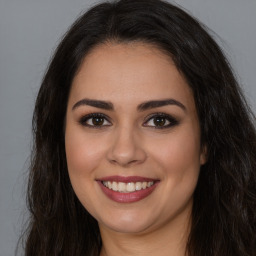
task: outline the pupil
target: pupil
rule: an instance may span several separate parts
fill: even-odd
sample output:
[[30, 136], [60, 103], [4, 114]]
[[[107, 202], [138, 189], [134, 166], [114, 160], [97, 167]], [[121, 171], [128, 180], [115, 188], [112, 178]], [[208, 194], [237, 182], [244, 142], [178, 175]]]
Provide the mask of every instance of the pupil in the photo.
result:
[[165, 124], [165, 118], [163, 117], [158, 117], [154, 119], [154, 124], [157, 126], [164, 126]]
[[101, 117], [94, 117], [92, 120], [93, 125], [98, 126], [103, 125], [104, 121], [105, 120]]

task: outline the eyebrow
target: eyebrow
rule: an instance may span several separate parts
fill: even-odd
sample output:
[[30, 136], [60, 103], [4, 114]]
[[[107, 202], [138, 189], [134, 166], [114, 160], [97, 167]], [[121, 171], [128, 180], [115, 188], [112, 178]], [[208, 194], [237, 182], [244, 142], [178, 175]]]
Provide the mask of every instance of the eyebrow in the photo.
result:
[[144, 111], [150, 109], [164, 106], [169, 105], [175, 105], [179, 107], [183, 110], [186, 111], [186, 107], [180, 102], [174, 99], [164, 99], [162, 100], [157, 100], [149, 101], [142, 103], [137, 107], [138, 111]]
[[72, 106], [72, 110], [73, 110], [79, 107], [80, 106], [86, 105], [94, 107], [103, 109], [108, 110], [114, 110], [113, 104], [110, 102], [98, 100], [88, 99], [83, 99], [74, 104], [73, 108]]
[[[141, 112], [141, 111], [145, 111], [150, 109], [164, 106], [169, 105], [175, 105], [186, 111], [186, 107], [180, 102], [174, 99], [165, 99], [161, 100], [155, 100], [144, 102], [138, 105], [137, 110]], [[98, 100], [90, 99], [86, 99], [86, 98], [76, 102], [72, 108], [72, 111], [80, 106], [86, 105], [102, 109], [113, 111], [114, 109], [114, 107], [112, 103], [107, 101]]]

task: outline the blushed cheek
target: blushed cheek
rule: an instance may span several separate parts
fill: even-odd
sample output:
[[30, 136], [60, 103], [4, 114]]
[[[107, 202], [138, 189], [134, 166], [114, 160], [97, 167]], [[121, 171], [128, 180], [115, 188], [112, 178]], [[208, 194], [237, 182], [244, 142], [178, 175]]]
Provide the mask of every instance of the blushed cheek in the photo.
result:
[[67, 133], [65, 142], [66, 146], [66, 154], [69, 174], [71, 176], [75, 175], [81, 178], [86, 177], [93, 174], [93, 172], [99, 163], [101, 159], [103, 154], [102, 149], [97, 143], [92, 143], [89, 139], [84, 136], [80, 136], [78, 132], [76, 133]]
[[158, 161], [166, 171], [166, 175], [170, 175], [173, 176], [172, 179], [184, 179], [184, 176], [191, 176], [189, 177], [195, 176], [196, 180], [199, 172], [200, 166], [200, 144], [199, 137], [195, 134], [184, 133], [173, 137], [168, 143], [161, 144], [163, 145], [158, 145], [159, 150], [155, 152]]

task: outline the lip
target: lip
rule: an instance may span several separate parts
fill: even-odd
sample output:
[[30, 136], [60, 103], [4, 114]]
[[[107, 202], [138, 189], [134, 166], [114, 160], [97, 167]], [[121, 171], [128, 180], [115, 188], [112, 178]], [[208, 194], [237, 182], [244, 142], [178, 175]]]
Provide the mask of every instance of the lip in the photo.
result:
[[146, 182], [155, 181], [153, 182], [158, 181], [157, 179], [149, 178], [138, 176], [130, 176], [124, 177], [126, 176], [121, 176], [115, 175], [117, 176], [111, 176], [103, 177], [96, 180], [99, 181], [109, 181], [114, 182], [112, 181], [121, 182], [127, 183], [132, 182], [141, 182], [145, 181]]
[[[121, 203], [130, 203], [137, 202], [149, 196], [155, 189], [159, 183], [159, 180], [137, 176], [123, 177], [125, 176], [110, 176], [99, 179], [96, 179], [101, 189], [106, 196], [110, 199], [116, 202]], [[106, 187], [101, 183], [104, 181], [112, 181], [128, 183], [131, 182], [141, 182], [145, 181], [148, 182], [153, 181], [154, 183], [153, 185], [145, 189], [127, 193], [117, 192], [119, 191], [114, 191]]]

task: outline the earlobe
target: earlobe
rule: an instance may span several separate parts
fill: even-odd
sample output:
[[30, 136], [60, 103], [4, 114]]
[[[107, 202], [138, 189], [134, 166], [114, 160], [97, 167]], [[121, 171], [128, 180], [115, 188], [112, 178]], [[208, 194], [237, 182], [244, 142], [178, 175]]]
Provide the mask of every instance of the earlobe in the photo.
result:
[[201, 149], [200, 160], [200, 164], [203, 165], [207, 162], [208, 157], [208, 153], [207, 146], [205, 145], [203, 145]]

